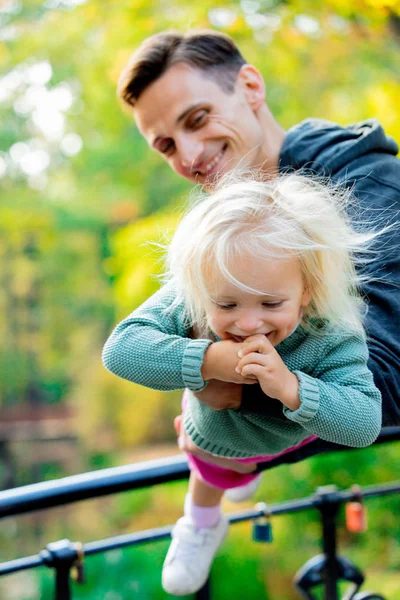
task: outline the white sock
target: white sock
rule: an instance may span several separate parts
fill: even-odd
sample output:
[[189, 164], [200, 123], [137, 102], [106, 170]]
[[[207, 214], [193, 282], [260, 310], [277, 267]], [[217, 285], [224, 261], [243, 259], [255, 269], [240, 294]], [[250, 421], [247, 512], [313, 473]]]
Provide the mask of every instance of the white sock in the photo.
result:
[[213, 506], [205, 506], [205, 507], [194, 504], [191, 494], [189, 493], [185, 496], [184, 511], [185, 516], [189, 516], [194, 523], [196, 530], [215, 527], [219, 521], [221, 516], [221, 504], [219, 503]]

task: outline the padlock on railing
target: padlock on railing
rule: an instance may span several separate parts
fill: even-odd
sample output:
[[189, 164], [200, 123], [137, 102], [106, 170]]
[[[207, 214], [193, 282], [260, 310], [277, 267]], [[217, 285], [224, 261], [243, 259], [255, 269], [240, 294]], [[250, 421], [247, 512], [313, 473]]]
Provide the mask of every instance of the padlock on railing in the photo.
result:
[[355, 485], [351, 488], [355, 498], [345, 505], [345, 512], [346, 526], [347, 530], [353, 533], [358, 533], [366, 531], [367, 527], [367, 515], [366, 508], [363, 502], [362, 492], [360, 486]]
[[270, 520], [270, 511], [266, 503], [258, 503], [255, 507], [255, 509], [263, 513], [263, 514], [258, 517], [254, 520], [253, 527], [253, 540], [259, 542], [267, 543], [271, 543], [273, 540], [272, 526]]
[[85, 583], [84, 562], [84, 545], [80, 542], [75, 542], [75, 549], [77, 554], [77, 558], [72, 565], [71, 571], [71, 575], [74, 580], [79, 584]]

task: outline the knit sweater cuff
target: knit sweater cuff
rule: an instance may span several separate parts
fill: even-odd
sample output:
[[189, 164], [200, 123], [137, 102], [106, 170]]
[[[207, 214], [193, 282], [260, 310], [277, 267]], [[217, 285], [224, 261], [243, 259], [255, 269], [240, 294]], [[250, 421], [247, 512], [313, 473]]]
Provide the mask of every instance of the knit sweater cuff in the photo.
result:
[[204, 355], [206, 350], [212, 342], [211, 340], [203, 339], [196, 339], [189, 342], [184, 352], [182, 364], [182, 376], [185, 387], [193, 391], [200, 391], [205, 387], [206, 383], [201, 374], [201, 367], [203, 363]]
[[286, 407], [283, 408], [284, 415], [289, 419], [301, 425], [306, 423], [315, 417], [318, 411], [320, 402], [320, 396], [318, 382], [312, 377], [300, 371], [293, 371], [299, 381], [299, 393], [301, 405], [297, 410], [293, 411]]

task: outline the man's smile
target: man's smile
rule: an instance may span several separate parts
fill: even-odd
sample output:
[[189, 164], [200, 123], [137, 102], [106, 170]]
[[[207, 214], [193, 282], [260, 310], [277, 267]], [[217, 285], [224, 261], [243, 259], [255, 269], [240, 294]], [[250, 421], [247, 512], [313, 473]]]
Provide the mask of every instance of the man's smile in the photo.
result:
[[197, 175], [203, 176], [207, 176], [214, 173], [218, 171], [218, 168], [222, 158], [224, 155], [228, 145], [225, 143], [222, 149], [210, 160], [202, 165], [201, 164], [201, 169], [195, 169], [194, 172]]

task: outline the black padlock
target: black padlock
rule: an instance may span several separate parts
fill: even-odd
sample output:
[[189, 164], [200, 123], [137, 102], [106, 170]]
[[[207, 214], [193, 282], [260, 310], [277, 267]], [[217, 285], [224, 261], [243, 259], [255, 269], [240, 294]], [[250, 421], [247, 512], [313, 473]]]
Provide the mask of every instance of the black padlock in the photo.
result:
[[255, 519], [253, 525], [253, 534], [252, 536], [254, 541], [265, 543], [271, 543], [273, 540], [272, 526], [269, 518], [270, 512], [266, 504], [264, 503], [258, 503], [255, 508], [263, 514]]

